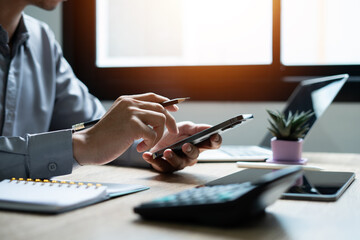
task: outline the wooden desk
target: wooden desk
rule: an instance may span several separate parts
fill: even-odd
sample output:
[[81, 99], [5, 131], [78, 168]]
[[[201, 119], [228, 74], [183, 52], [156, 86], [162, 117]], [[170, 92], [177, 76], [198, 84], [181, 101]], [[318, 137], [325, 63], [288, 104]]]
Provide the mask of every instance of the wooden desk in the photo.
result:
[[[138, 215], [133, 213], [133, 207], [144, 201], [193, 187], [240, 170], [236, 168], [234, 163], [201, 163], [175, 174], [163, 175], [148, 170], [106, 166], [89, 166], [78, 169], [71, 175], [61, 178], [82, 181], [112, 182], [149, 185], [149, 190], [130, 195], [117, 198], [95, 205], [58, 215], [45, 215], [0, 211], [0, 239], [4, 240], [29, 239], [120, 239], [133, 239], [162, 240], [177, 239], [181, 240], [198, 239], [338, 239], [360, 239], [360, 185], [359, 180], [355, 180], [351, 186], [337, 202], [319, 202], [284, 200], [279, 200], [273, 205], [267, 208], [267, 214], [257, 222], [233, 229], [226, 229], [170, 223], [149, 222], [141, 220]], [[327, 170], [344, 171], [354, 171], [360, 177], [360, 154], [340, 154], [306, 153], [304, 157], [308, 157], [311, 164], [322, 167]]]

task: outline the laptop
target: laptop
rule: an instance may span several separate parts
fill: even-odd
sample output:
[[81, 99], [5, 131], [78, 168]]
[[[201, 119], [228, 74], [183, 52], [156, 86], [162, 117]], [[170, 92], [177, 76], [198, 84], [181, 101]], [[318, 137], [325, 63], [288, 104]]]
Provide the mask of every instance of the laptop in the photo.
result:
[[[309, 121], [309, 130], [305, 133], [304, 140], [316, 121], [320, 118], [332, 102], [349, 77], [349, 74], [340, 74], [342, 75], [337, 75], [312, 79], [301, 81], [289, 98], [283, 111], [286, 117], [291, 110], [292, 113], [311, 110], [315, 113]], [[263, 161], [271, 157], [272, 153], [270, 144], [272, 136], [268, 130], [264, 135], [263, 140], [256, 146], [224, 145], [219, 148], [221, 149], [205, 151], [199, 155], [198, 162], [222, 162], [227, 161], [231, 162], [238, 161]]]

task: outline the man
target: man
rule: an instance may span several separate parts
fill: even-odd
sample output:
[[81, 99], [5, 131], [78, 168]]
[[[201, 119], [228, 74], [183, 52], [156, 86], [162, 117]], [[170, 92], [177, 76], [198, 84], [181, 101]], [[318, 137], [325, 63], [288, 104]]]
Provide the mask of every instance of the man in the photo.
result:
[[[44, 178], [71, 173], [72, 168], [78, 165], [115, 163], [124, 165], [139, 166], [147, 162], [155, 169], [161, 172], [172, 172], [194, 164], [201, 150], [212, 148], [218, 148], [221, 143], [221, 136], [215, 135], [199, 147], [185, 143], [182, 149], [186, 156], [179, 157], [169, 149], [165, 151], [163, 159], [153, 159], [151, 153], [199, 131], [206, 129], [209, 125], [196, 125], [190, 122], [176, 124], [175, 120], [168, 111], [177, 111], [177, 106], [162, 107], [160, 103], [169, 99], [152, 93], [119, 97], [106, 113], [102, 105], [74, 75], [71, 68], [63, 57], [62, 52], [48, 26], [22, 13], [26, 5], [34, 5], [52, 11], [62, 0], [0, 0], [0, 122], [1, 126], [0, 147], [0, 178], [21, 177]], [[73, 124], [96, 119], [101, 117], [100, 121], [91, 128], [76, 132], [69, 129]]]

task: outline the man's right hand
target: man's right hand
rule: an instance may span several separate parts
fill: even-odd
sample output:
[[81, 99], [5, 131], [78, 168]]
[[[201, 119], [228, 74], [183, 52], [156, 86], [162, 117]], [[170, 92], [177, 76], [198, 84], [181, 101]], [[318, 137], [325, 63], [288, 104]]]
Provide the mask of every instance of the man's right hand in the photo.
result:
[[99, 165], [107, 163], [115, 159], [127, 150], [133, 143], [136, 139], [144, 139], [138, 144], [137, 149], [140, 152], [148, 150], [154, 146], [162, 138], [166, 126], [169, 132], [177, 134], [178, 131], [174, 117], [167, 111], [178, 111], [177, 106], [169, 106], [165, 109], [160, 103], [170, 99], [153, 93], [147, 93], [145, 94], [122, 96], [117, 99], [100, 121], [90, 128], [77, 132], [73, 133], [73, 151], [74, 157], [80, 165], [93, 164]]

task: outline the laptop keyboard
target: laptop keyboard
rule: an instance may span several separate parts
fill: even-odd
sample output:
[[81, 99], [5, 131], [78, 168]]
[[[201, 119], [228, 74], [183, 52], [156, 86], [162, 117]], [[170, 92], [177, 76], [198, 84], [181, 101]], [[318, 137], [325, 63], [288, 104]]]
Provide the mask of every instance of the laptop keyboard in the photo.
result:
[[242, 147], [240, 146], [223, 146], [221, 149], [223, 152], [231, 156], [269, 156], [271, 155], [271, 151], [267, 149], [265, 149], [255, 146]]

